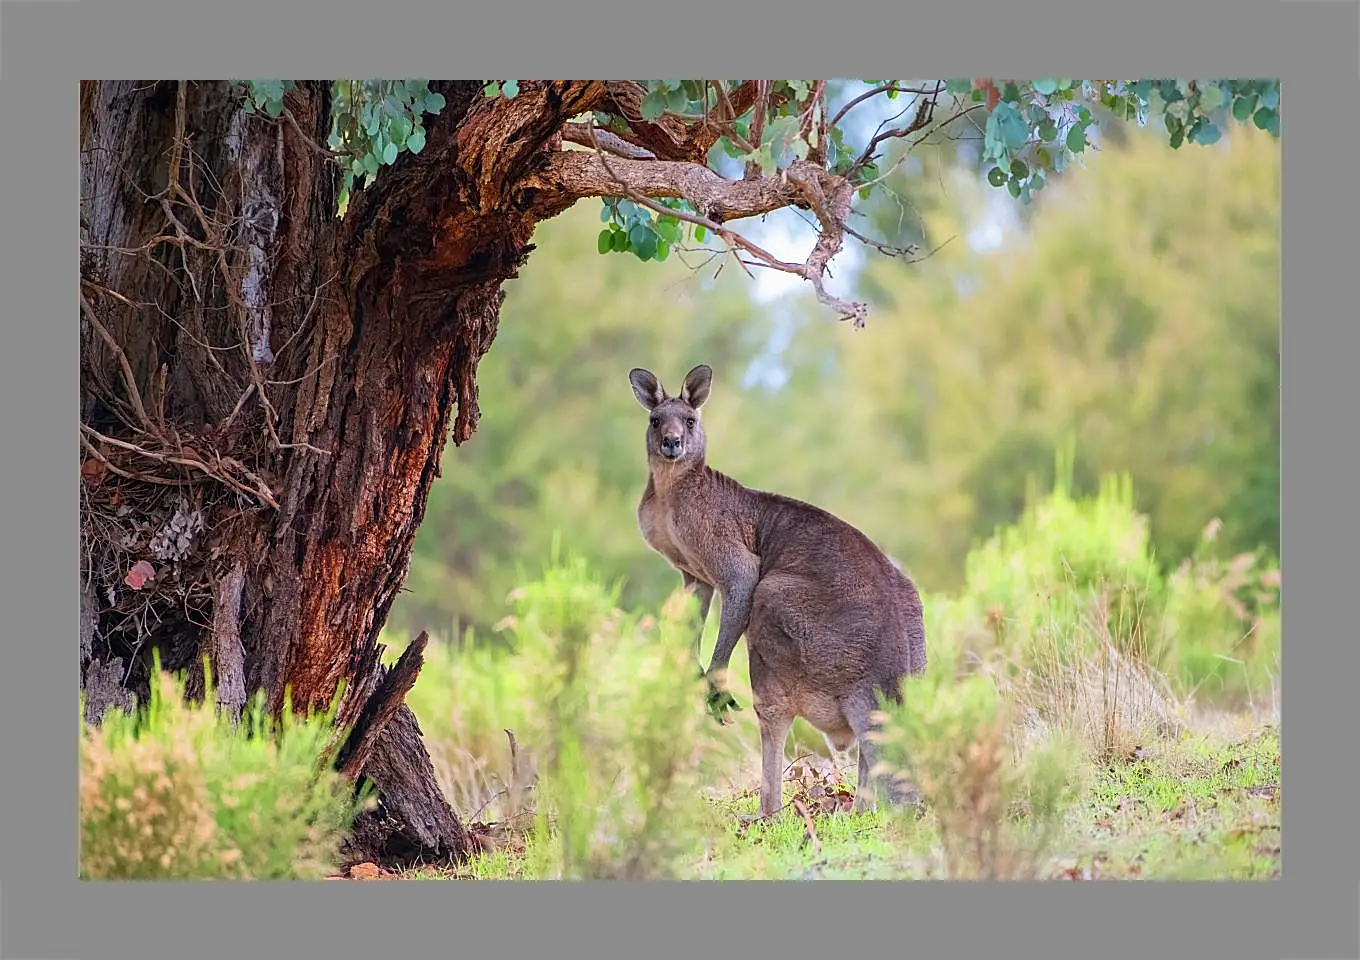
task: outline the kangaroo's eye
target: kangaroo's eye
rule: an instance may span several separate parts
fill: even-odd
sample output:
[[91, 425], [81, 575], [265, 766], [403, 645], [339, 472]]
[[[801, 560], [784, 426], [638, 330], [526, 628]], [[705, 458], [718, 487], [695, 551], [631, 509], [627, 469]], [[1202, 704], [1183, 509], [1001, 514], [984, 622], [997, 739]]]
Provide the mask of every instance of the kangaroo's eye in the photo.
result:
[[660, 423], [660, 419], [657, 417], [650, 417], [650, 424], [653, 428], [658, 427]]
[[689, 417], [686, 421], [687, 427], [692, 428], [695, 426], [696, 421], [694, 417]]

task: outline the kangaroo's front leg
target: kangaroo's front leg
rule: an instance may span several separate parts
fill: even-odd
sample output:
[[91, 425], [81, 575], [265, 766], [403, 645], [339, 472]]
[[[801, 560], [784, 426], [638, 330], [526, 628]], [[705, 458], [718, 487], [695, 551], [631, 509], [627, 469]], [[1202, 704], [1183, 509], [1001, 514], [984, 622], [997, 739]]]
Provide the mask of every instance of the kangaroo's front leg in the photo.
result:
[[707, 673], [710, 692], [709, 697], [710, 707], [720, 720], [727, 709], [742, 709], [726, 687], [726, 673], [731, 656], [738, 641], [746, 630], [749, 620], [755, 588], [758, 582], [759, 570], [757, 559], [752, 555], [744, 552], [726, 557], [719, 567], [716, 587], [721, 594], [722, 604], [719, 633]]

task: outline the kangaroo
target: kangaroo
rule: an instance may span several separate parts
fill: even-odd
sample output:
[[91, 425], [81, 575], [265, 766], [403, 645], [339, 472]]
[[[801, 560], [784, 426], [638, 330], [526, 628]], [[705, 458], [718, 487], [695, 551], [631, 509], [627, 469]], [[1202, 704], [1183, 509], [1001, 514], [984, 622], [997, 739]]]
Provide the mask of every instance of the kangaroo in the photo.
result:
[[[892, 703], [902, 703], [904, 678], [927, 667], [921, 598], [914, 583], [862, 532], [824, 510], [793, 498], [747, 488], [706, 465], [706, 439], [699, 413], [711, 394], [712, 369], [702, 363], [688, 373], [678, 396], [669, 396], [655, 375], [637, 367], [628, 374], [634, 395], [649, 414], [646, 442], [649, 477], [636, 514], [645, 542], [669, 561], [700, 604], [700, 636], [694, 639], [696, 656], [714, 592], [721, 596], [720, 630], [707, 672], [711, 703], [735, 707], [724, 678], [737, 641], [745, 634], [762, 750], [761, 816], [769, 816], [781, 807], [784, 746], [792, 723], [800, 715], [822, 733], [838, 753], [859, 744], [856, 810], [875, 807], [874, 746], [868, 738], [879, 692]], [[908, 802], [913, 791], [887, 784], [892, 802]]]

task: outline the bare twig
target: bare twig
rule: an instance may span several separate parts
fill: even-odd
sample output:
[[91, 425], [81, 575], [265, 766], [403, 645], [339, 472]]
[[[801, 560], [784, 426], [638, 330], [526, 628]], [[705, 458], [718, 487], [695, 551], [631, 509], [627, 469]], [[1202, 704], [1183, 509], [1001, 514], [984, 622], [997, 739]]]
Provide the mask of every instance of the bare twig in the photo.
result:
[[811, 841], [813, 845], [814, 854], [820, 854], [821, 850], [821, 846], [814, 827], [813, 821], [805, 805], [796, 796], [791, 802], [804, 821], [806, 828], [806, 835]]
[[[105, 435], [84, 424], [80, 424], [81, 431], [102, 443], [160, 462], [185, 467], [198, 471], [238, 492], [258, 500], [277, 510], [279, 506], [272, 493], [261, 478], [238, 461], [216, 455], [216, 467], [198, 458], [189, 456], [182, 452], [171, 454], [148, 449], [133, 443]], [[227, 471], [237, 472], [249, 481], [249, 485], [238, 480]], [[112, 469], [106, 458], [101, 454], [96, 453], [100, 460]], [[131, 479], [152, 479], [142, 474]]]
[[931, 97], [922, 96], [918, 101], [915, 115], [912, 121], [905, 127], [882, 130], [874, 135], [865, 149], [849, 170], [846, 176], [851, 176], [857, 171], [872, 161], [879, 145], [886, 140], [905, 138], [929, 125], [933, 117], [935, 106], [943, 86], [939, 84]]
[[919, 95], [938, 94], [940, 89], [938, 84], [932, 89], [899, 86], [897, 81], [893, 81], [871, 89], [853, 98], [838, 110], [831, 122], [832, 127], [836, 125], [850, 110], [864, 101], [881, 94], [892, 92], [898, 92], [911, 93]]
[[100, 321], [88, 299], [81, 292], [80, 301], [92, 326], [101, 338], [114, 354], [122, 370], [131, 402], [144, 430], [151, 432], [151, 424], [143, 403], [139, 387], [127, 355], [108, 330]]
[[344, 153], [331, 150], [314, 141], [302, 128], [292, 111], [288, 107], [282, 106], [282, 113], [303, 143], [317, 153], [329, 159], [334, 160], [345, 157]]
[[[858, 189], [867, 189], [882, 183], [896, 171], [907, 159], [914, 148], [927, 138], [923, 137], [910, 143], [899, 158], [885, 171], [875, 178], [859, 185]], [[936, 129], [943, 129], [956, 120], [962, 118], [983, 107], [981, 104], [975, 104], [953, 114], [937, 125]]]

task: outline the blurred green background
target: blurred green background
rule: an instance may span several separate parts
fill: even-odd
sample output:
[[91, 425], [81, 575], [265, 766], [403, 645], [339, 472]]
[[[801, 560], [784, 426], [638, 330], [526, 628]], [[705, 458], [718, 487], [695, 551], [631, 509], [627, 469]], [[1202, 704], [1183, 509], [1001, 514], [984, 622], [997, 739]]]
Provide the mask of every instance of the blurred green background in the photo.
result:
[[1280, 152], [1278, 142], [1248, 126], [1234, 127], [1214, 146], [1168, 149], [1163, 132], [1123, 124], [1026, 209], [958, 163], [952, 145], [914, 155], [855, 229], [879, 239], [940, 249], [913, 264], [869, 251], [840, 259], [838, 280], [872, 303], [867, 329], [838, 324], [800, 288], [775, 296], [730, 264], [716, 277], [703, 252], [673, 255], [663, 264], [595, 252], [599, 206], [586, 202], [540, 227], [530, 261], [508, 291], [497, 339], [479, 367], [483, 417], [470, 443], [446, 450], [391, 628], [457, 640], [469, 629], [489, 641], [515, 584], [542, 572], [554, 535], [608, 579], [624, 578], [622, 605], [656, 607], [680, 579], [641, 539], [633, 512], [646, 479], [643, 414], [627, 387], [628, 368], [648, 366], [674, 391], [690, 366], [703, 361], [716, 369], [706, 420], [710, 464], [750, 486], [811, 500], [858, 526], [896, 558], [931, 595], [959, 590], [969, 549], [1021, 516], [1029, 489], [1052, 487], [1055, 451], [1072, 442], [1074, 492], [1095, 494], [1102, 475], [1127, 472], [1159, 566], [1168, 571], [1199, 549], [1206, 521], [1222, 520], [1211, 547], [1225, 557], [1260, 550], [1279, 555]]

